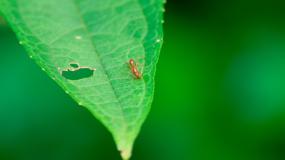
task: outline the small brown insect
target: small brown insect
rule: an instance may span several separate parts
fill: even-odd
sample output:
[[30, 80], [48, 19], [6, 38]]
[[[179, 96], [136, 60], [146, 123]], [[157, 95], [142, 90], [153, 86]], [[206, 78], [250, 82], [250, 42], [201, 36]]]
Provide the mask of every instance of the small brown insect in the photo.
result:
[[140, 72], [138, 71], [137, 66], [134, 60], [132, 59], [129, 60], [129, 65], [131, 70], [133, 74], [136, 78], [137, 79], [141, 79], [142, 76]]

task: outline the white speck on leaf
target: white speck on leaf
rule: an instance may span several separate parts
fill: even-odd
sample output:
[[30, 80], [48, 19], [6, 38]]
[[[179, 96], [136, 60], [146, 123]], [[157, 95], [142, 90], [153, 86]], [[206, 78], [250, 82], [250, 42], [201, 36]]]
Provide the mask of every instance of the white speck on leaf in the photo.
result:
[[77, 40], [81, 40], [82, 38], [82, 36], [76, 35], [75, 38]]

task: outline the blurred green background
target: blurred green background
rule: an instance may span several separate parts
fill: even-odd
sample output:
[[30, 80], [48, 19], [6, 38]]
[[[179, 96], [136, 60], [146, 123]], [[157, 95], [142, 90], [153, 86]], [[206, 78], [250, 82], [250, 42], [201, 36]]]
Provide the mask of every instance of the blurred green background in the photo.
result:
[[[224, 0], [168, 0], [166, 7], [165, 22], [164, 26], [165, 32], [164, 44], [157, 70], [155, 99], [150, 114], [141, 131], [134, 148], [133, 160], [285, 160], [285, 8], [285, 2], [274, 0], [269, 1], [243, 0], [228, 1]], [[32, 61], [18, 43], [14, 35], [8, 27], [2, 24], [0, 30], [0, 160], [120, 160], [119, 154], [116, 149], [110, 133], [85, 109], [80, 107]]]

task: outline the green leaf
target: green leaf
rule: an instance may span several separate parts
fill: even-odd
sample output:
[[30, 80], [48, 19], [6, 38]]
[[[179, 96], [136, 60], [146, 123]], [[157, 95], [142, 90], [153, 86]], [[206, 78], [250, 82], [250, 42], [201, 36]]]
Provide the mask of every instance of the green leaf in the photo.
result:
[[[31, 58], [75, 100], [81, 105], [87, 108], [97, 119], [101, 121], [112, 134], [123, 159], [130, 159], [133, 144], [148, 113], [152, 102], [154, 91], [154, 76], [159, 55], [162, 43], [162, 28], [163, 0], [44, 0], [0, 0], [0, 9], [6, 19], [15, 32], [20, 42], [25, 48]], [[128, 63], [130, 59], [134, 59], [137, 65], [134, 65], [143, 76], [138, 80], [132, 72]]]

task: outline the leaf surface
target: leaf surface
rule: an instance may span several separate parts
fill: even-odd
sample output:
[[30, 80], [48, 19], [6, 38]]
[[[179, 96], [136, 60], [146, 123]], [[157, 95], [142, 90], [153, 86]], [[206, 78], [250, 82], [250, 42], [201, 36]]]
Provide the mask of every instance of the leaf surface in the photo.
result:
[[[163, 0], [51, 0], [0, 0], [0, 10], [18, 37], [20, 44], [24, 46], [30, 57], [76, 101], [82, 106], [86, 107], [97, 119], [101, 121], [112, 134], [123, 159], [129, 159], [131, 155], [132, 146], [149, 111], [153, 97], [154, 91], [154, 75], [162, 43], [162, 22]], [[130, 59], [134, 59], [138, 72], [142, 74], [142, 78], [137, 80], [132, 72], [128, 63]]]

